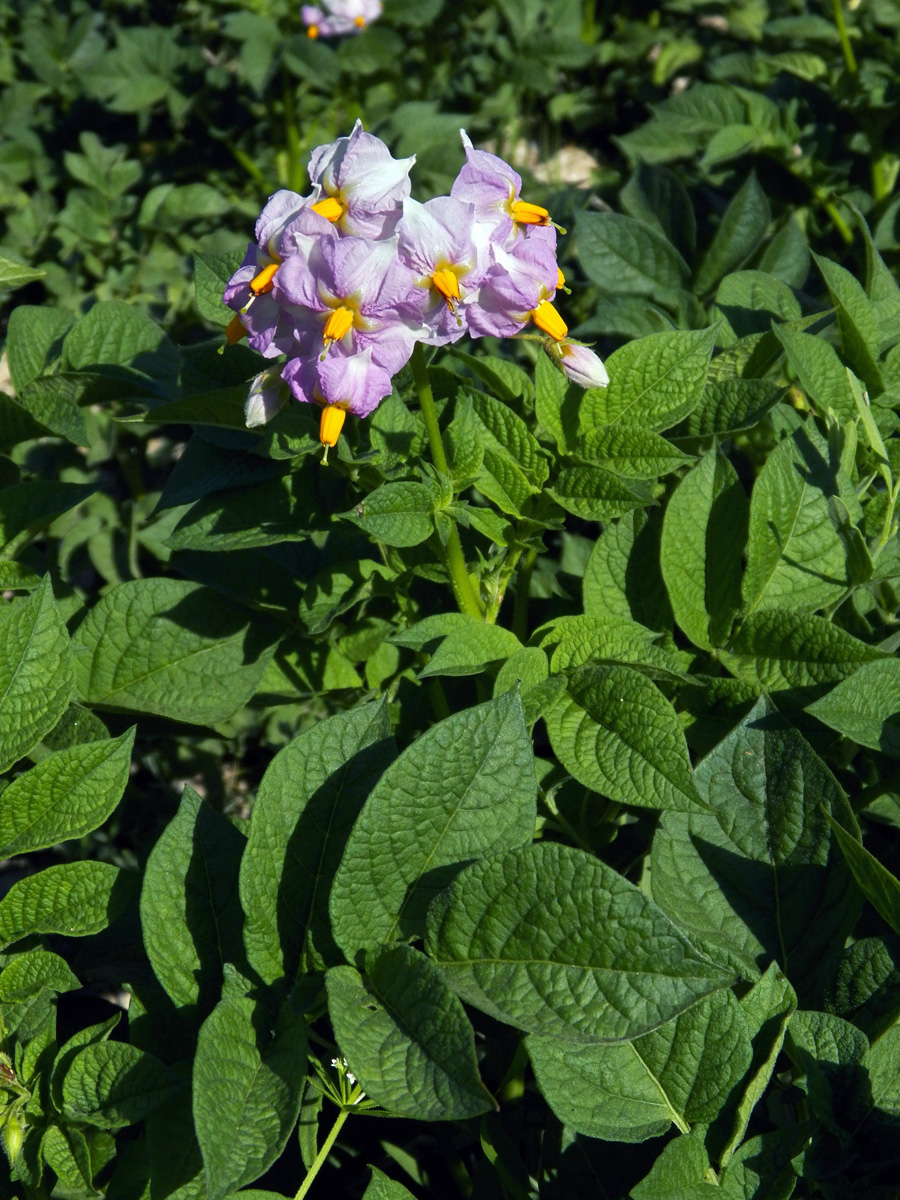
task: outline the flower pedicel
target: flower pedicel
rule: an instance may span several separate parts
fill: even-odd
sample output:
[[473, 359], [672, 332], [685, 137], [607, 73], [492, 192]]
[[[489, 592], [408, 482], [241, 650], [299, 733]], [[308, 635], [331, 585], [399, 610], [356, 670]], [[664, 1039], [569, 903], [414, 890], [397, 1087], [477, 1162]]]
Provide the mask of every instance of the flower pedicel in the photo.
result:
[[467, 160], [448, 195], [421, 204], [410, 197], [409, 173], [415, 158], [393, 159], [386, 145], [357, 122], [350, 135], [313, 151], [309, 168], [312, 191], [308, 197], [284, 189], [271, 196], [256, 223], [256, 239], [225, 289], [224, 301], [236, 314], [225, 333], [230, 343], [247, 336], [250, 346], [267, 358], [286, 357], [254, 380], [246, 408], [248, 426], [266, 423], [284, 402], [285, 383], [296, 400], [321, 406], [320, 439], [327, 450], [336, 443], [347, 413], [367, 417], [392, 390], [392, 377], [410, 360], [416, 342], [438, 346], [469, 336], [513, 337], [533, 323], [556, 366], [581, 387], [607, 386], [604, 364], [589, 348], [569, 339], [567, 326], [552, 302], [564, 279], [556, 263], [556, 229], [545, 209], [520, 199], [521, 177], [498, 156], [474, 148], [463, 130]]

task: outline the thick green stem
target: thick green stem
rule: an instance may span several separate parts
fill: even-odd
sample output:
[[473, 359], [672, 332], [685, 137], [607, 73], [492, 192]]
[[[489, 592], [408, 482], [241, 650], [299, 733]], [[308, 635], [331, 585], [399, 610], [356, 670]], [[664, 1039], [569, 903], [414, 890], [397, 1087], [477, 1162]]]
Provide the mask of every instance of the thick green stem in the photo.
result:
[[[444, 450], [432, 391], [421, 343], [416, 343], [410, 360], [416, 389], [425, 424], [433, 461], [439, 472], [449, 476], [449, 468]], [[456, 601], [461, 612], [483, 620], [483, 610], [468, 573], [456, 524], [451, 522], [451, 530], [444, 551], [445, 561]]]
[[295, 1196], [294, 1200], [302, 1200], [307, 1194], [319, 1171], [326, 1160], [337, 1137], [351, 1110], [343, 1108], [338, 1114], [334, 1124]]
[[833, 0], [834, 19], [838, 31], [845, 63], [849, 72], [855, 74], [858, 68], [854, 53], [851, 45], [847, 28], [844, 18], [842, 0]]

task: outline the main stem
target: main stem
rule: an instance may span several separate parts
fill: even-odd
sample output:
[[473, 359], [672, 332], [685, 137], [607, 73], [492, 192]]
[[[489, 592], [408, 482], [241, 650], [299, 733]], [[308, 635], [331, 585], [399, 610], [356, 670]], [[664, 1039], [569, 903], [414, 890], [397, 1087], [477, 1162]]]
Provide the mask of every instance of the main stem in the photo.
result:
[[[414, 382], [425, 423], [432, 459], [439, 472], [449, 476], [449, 468], [444, 450], [431, 386], [421, 343], [417, 342], [414, 347], [411, 362]], [[482, 606], [474, 589], [466, 567], [465, 559], [456, 525], [452, 523], [449, 537], [444, 548], [445, 560], [455, 598], [461, 612], [481, 620], [483, 616]]]
[[833, 0], [833, 7], [834, 17], [840, 40], [846, 67], [851, 74], [856, 74], [858, 67], [850, 40], [843, 12], [842, 0]]
[[319, 1171], [326, 1160], [337, 1137], [351, 1110], [343, 1108], [339, 1113], [327, 1137], [296, 1194], [294, 1200], [302, 1200], [307, 1194]]

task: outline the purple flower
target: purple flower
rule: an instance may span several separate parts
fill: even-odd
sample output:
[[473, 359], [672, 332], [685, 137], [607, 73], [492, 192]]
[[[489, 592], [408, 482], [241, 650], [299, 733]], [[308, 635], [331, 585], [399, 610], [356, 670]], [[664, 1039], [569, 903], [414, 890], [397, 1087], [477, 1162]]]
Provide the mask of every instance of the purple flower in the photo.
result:
[[[292, 192], [282, 191], [271, 197], [258, 220], [256, 228], [258, 243], [249, 245], [242, 264], [230, 279], [223, 296], [224, 303], [241, 315], [236, 319], [248, 335], [250, 346], [266, 358], [290, 352], [297, 337], [298, 322], [302, 322], [304, 315], [285, 298], [278, 287], [278, 274], [282, 260], [285, 256], [310, 254], [314, 245], [323, 240], [336, 240], [337, 234], [331, 225], [308, 207], [296, 206], [302, 199]], [[241, 334], [235, 328], [236, 339]]]
[[466, 132], [460, 130], [467, 160], [451, 188], [451, 197], [474, 206], [476, 222], [489, 226], [498, 240], [506, 241], [522, 227], [550, 226], [549, 212], [542, 207], [520, 200], [522, 181], [518, 173], [502, 159], [488, 152], [475, 149]]
[[382, 12], [382, 0], [321, 0], [321, 7], [305, 5], [301, 8], [301, 17], [307, 28], [307, 35], [312, 38], [350, 35], [359, 33], [367, 25], [378, 19]]
[[307, 259], [301, 255], [288, 258], [278, 273], [278, 292], [293, 309], [304, 313], [303, 321], [297, 321], [298, 339], [291, 354], [328, 354], [333, 346], [341, 345], [345, 353], [354, 353], [371, 346], [374, 363], [391, 374], [396, 373], [410, 358], [415, 340], [423, 333], [413, 272], [397, 259], [397, 237], [374, 242], [354, 237], [318, 240]]
[[295, 397], [302, 402], [320, 404], [322, 408], [319, 437], [326, 450], [323, 461], [327, 463], [328, 449], [336, 444], [348, 411], [359, 417], [367, 417], [392, 390], [391, 374], [373, 362], [373, 352], [371, 345], [356, 353], [348, 352], [339, 346], [326, 356], [292, 359], [285, 366], [282, 373]]
[[475, 295], [485, 273], [485, 264], [481, 263], [473, 234], [474, 207], [449, 197], [439, 197], [422, 204], [409, 198], [404, 201], [402, 218], [397, 227], [399, 257], [415, 274], [422, 301], [422, 319], [429, 332], [420, 339], [435, 346], [458, 340], [466, 330], [466, 302]]
[[555, 231], [551, 229], [534, 229], [527, 238], [516, 239], [509, 251], [492, 245], [493, 265], [489, 268], [477, 296], [470, 305], [468, 314], [470, 331], [476, 336], [508, 337], [514, 335], [533, 319], [539, 328], [558, 341], [565, 337], [567, 329], [551, 302], [559, 282], [559, 271], [556, 261]]
[[313, 151], [308, 168], [315, 193], [313, 209], [338, 226], [342, 234], [375, 239], [390, 236], [401, 214], [401, 204], [410, 192], [409, 172], [416, 157], [397, 160], [392, 157], [386, 145], [377, 137], [364, 131], [358, 119], [350, 135]]
[[552, 360], [561, 368], [570, 381], [584, 388], [606, 387], [609, 382], [608, 374], [602, 360], [589, 347], [567, 339], [557, 342], [550, 342], [546, 344], [547, 351]]

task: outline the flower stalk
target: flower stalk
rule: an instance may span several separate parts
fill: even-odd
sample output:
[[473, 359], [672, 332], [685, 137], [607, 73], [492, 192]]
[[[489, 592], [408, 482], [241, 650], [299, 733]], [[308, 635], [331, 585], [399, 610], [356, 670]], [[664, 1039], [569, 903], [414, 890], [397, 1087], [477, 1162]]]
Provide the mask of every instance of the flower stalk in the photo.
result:
[[[425, 422], [432, 459], [439, 472], [449, 476], [449, 467], [444, 450], [431, 386], [421, 343], [416, 343], [410, 361], [415, 387]], [[484, 614], [466, 567], [465, 559], [456, 525], [452, 522], [450, 535], [444, 550], [446, 564], [454, 594], [460, 611], [481, 620]]]

